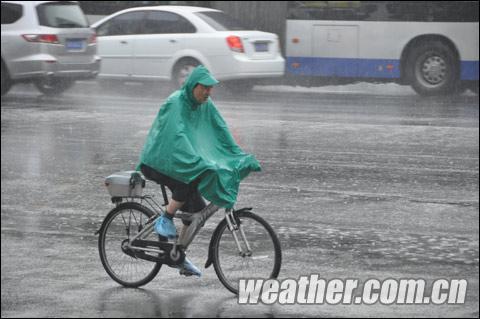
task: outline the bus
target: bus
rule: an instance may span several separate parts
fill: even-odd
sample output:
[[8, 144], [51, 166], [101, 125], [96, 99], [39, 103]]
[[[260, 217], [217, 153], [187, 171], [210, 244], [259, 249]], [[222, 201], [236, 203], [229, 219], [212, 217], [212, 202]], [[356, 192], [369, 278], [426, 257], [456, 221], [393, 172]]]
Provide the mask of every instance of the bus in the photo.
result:
[[391, 81], [409, 85], [419, 94], [427, 96], [449, 94], [468, 88], [473, 89], [478, 95], [479, 61], [479, 1], [288, 1], [285, 45], [286, 53], [286, 72], [289, 77], [345, 80], [346, 82], [362, 80], [369, 81]]

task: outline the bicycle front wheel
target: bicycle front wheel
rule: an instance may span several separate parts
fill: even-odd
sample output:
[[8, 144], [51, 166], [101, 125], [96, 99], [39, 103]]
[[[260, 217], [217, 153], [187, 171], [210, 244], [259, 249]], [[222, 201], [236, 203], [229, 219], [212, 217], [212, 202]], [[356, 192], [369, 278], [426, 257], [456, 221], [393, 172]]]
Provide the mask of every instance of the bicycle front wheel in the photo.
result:
[[[101, 261], [106, 271], [112, 279], [124, 286], [129, 287], [138, 287], [146, 284], [152, 280], [158, 273], [162, 264], [137, 258], [133, 253], [128, 251], [125, 247], [126, 243], [140, 232], [144, 227], [149, 218], [155, 214], [152, 211], [144, 206], [134, 202], [128, 202], [119, 205], [108, 214], [101, 229], [99, 239], [99, 251]], [[159, 237], [152, 232], [150, 240], [159, 240]]]
[[[238, 212], [236, 220], [239, 224], [240, 230], [236, 232], [238, 241], [241, 247], [243, 253], [240, 252], [233, 234], [229, 229], [225, 219], [221, 222], [218, 234], [214, 237], [214, 246], [213, 262], [216, 273], [219, 279], [225, 287], [233, 293], [238, 294], [239, 288], [239, 280], [251, 278], [260, 279], [266, 279], [277, 278], [281, 265], [281, 249], [279, 240], [271, 226], [262, 218], [250, 212]], [[241, 236], [242, 229], [246, 237]], [[250, 249], [247, 248], [247, 242]]]

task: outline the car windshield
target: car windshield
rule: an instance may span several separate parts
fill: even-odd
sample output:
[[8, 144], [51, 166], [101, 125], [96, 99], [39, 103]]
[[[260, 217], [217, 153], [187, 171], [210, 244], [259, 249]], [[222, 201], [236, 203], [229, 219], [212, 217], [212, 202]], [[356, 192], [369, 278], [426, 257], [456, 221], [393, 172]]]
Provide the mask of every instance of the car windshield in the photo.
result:
[[37, 11], [40, 25], [51, 27], [60, 28], [81, 28], [89, 26], [88, 22], [83, 12], [80, 7], [76, 4], [69, 2], [54, 2], [52, 3], [48, 3], [42, 4], [37, 7]]
[[195, 14], [198, 16], [216, 30], [219, 31], [244, 30], [248, 30], [239, 22], [234, 18], [222, 12], [218, 11], [206, 11], [202, 12], [196, 12]]

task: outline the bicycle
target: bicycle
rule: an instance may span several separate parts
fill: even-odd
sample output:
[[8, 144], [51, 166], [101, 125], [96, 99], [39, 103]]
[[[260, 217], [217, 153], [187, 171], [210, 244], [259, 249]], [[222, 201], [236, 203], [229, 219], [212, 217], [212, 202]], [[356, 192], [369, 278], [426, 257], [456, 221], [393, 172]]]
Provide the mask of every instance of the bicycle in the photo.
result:
[[[198, 213], [178, 212], [175, 217], [192, 224], [188, 228], [194, 230], [185, 236], [177, 236], [174, 242], [168, 242], [167, 238], [158, 235], [153, 229], [155, 222], [165, 210], [151, 195], [142, 195], [146, 180], [137, 172], [128, 171], [111, 175], [107, 180], [112, 202], [116, 205], [107, 215], [96, 234], [99, 234], [99, 253], [102, 264], [109, 276], [124, 287], [140, 287], [154, 279], [164, 264], [174, 267], [182, 264], [185, 258], [185, 250], [208, 219], [221, 208], [211, 204]], [[262, 218], [251, 212], [252, 208], [244, 208], [237, 210], [225, 208], [225, 218], [221, 220], [211, 236], [205, 269], [213, 265], [218, 278], [227, 289], [235, 294], [239, 291], [238, 283], [240, 279], [251, 278], [277, 278], [281, 267], [281, 247], [277, 236], [271, 226]], [[169, 204], [164, 184], [160, 185], [165, 206]], [[119, 177], [114, 181], [111, 177]]]

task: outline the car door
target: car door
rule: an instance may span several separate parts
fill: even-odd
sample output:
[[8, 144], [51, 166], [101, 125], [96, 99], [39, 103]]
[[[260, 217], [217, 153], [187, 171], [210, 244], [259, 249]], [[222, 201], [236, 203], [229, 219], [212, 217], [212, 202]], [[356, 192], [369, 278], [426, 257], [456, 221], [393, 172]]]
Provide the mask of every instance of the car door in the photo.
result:
[[145, 11], [132, 11], [116, 16], [97, 27], [97, 37], [98, 55], [102, 57], [101, 70], [99, 76], [105, 78], [130, 78], [133, 72], [134, 54], [134, 39], [141, 31], [144, 23]]
[[179, 50], [184, 46], [184, 42], [188, 42], [188, 37], [196, 32], [196, 28], [185, 18], [175, 13], [155, 10], [149, 12], [145, 19], [145, 26], [142, 34], [136, 37], [134, 50], [135, 54], [134, 69], [135, 76], [145, 78], [155, 78], [166, 79], [170, 78], [169, 69], [170, 61]]

